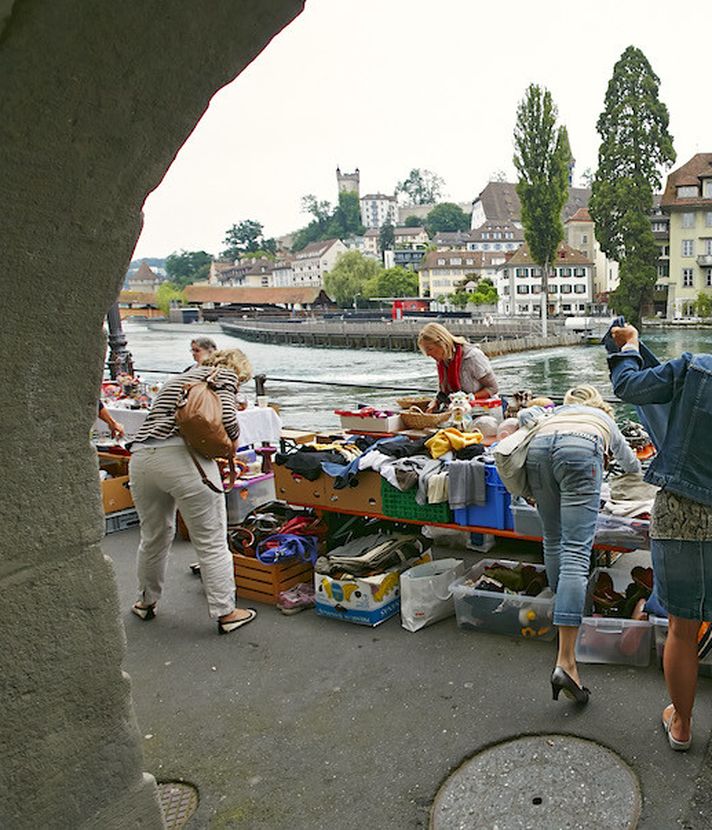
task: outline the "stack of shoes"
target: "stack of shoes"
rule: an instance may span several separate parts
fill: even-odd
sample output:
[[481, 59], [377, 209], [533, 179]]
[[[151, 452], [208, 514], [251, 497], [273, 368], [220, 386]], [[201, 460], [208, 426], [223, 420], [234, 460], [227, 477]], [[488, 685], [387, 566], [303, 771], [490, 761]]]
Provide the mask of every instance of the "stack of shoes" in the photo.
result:
[[313, 585], [302, 582], [278, 594], [277, 608], [285, 615], [292, 615], [309, 608], [315, 607], [315, 591]]

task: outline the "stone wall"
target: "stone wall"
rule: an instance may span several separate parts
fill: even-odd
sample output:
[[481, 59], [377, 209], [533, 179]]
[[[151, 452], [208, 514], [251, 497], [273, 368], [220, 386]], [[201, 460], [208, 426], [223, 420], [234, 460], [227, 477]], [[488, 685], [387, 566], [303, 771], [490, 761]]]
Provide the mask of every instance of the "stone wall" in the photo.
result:
[[117, 295], [141, 227], [141, 210], [146, 194], [156, 186], [218, 89], [235, 77], [302, 8], [300, 0], [168, 0], [108, 2], [104, 0], [0, 0], [0, 239], [3, 297], [0, 343], [3, 356], [0, 390], [0, 467], [2, 471], [0, 589], [3, 600], [0, 618], [0, 828], [161, 827], [154, 780], [142, 773], [141, 744], [132, 709], [129, 679], [121, 670], [124, 639], [112, 570], [99, 548], [103, 528], [96, 461], [87, 437], [94, 418], [104, 352], [102, 320]]

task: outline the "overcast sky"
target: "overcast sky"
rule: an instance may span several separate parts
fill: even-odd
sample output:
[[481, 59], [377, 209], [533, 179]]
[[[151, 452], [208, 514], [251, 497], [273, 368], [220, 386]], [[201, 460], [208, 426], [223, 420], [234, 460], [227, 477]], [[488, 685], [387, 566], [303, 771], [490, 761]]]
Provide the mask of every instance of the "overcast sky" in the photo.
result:
[[262, 222], [267, 236], [277, 236], [305, 225], [308, 219], [300, 210], [301, 196], [311, 193], [333, 203], [337, 199], [335, 169], [361, 171], [361, 194], [378, 191], [390, 193], [414, 166], [429, 169], [444, 177], [446, 194], [455, 202], [471, 201], [498, 169], [514, 182], [512, 134], [517, 104], [530, 82], [549, 87], [567, 129], [576, 163], [575, 184], [586, 167], [595, 168], [599, 140], [595, 127], [615, 61], [629, 44], [642, 49], [661, 81], [660, 94], [670, 111], [670, 124], [680, 165], [696, 152], [711, 151], [709, 94], [710, 60], [705, 38], [710, 4], [697, 0], [678, 5], [656, 0], [601, 0], [586, 4], [549, 0], [511, 0], [499, 3], [452, 0], [307, 0], [305, 9], [232, 84], [220, 90], [157, 189], [146, 199], [144, 227], [135, 256], [163, 256], [182, 248], [219, 254], [226, 228], [247, 218]]

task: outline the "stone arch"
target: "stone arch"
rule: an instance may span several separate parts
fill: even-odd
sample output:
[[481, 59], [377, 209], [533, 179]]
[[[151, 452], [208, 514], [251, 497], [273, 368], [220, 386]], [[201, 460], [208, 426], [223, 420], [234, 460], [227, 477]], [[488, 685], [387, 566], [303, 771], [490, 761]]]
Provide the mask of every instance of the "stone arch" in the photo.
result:
[[141, 208], [148, 192], [155, 188], [218, 89], [234, 78], [303, 7], [303, 0], [169, 0], [108, 2], [99, 0], [0, 0], [0, 242], [3, 298], [0, 331], [3, 361], [0, 389], [0, 465], [2, 472], [0, 571], [0, 697], [4, 707], [0, 723], [0, 827], [150, 828], [163, 826], [152, 777], [142, 773], [142, 753], [131, 702], [129, 679], [121, 670], [124, 641], [113, 574], [99, 547], [103, 529], [95, 459], [86, 437], [94, 418], [104, 350], [102, 320], [117, 294], [141, 227]]

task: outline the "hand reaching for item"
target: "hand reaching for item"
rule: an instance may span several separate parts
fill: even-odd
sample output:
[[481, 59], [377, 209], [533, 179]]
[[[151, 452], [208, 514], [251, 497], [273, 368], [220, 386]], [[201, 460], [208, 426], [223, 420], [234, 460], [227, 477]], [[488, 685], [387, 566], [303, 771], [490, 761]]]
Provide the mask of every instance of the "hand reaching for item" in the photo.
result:
[[611, 330], [611, 334], [617, 346], [620, 348], [627, 344], [631, 344], [637, 347], [639, 343], [639, 334], [636, 328], [630, 324], [627, 324], [622, 327], [613, 327]]

